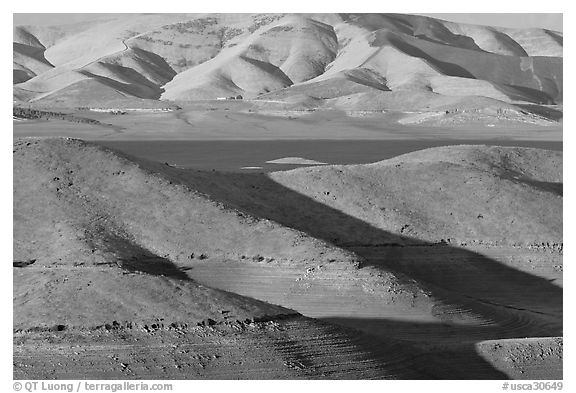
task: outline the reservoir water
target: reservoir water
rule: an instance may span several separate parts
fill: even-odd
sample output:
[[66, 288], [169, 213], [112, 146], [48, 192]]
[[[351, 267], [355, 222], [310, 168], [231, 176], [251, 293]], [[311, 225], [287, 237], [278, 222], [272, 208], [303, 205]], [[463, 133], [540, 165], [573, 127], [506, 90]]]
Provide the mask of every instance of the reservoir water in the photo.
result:
[[376, 162], [414, 151], [437, 146], [471, 144], [530, 147], [561, 151], [563, 142], [543, 141], [499, 140], [447, 140], [413, 139], [408, 140], [300, 140], [250, 141], [176, 141], [172, 140], [134, 141], [97, 141], [102, 145], [131, 155], [186, 168], [205, 170], [234, 171], [271, 171], [295, 168], [303, 165], [275, 164], [266, 162], [288, 157], [297, 157], [332, 164], [359, 164]]

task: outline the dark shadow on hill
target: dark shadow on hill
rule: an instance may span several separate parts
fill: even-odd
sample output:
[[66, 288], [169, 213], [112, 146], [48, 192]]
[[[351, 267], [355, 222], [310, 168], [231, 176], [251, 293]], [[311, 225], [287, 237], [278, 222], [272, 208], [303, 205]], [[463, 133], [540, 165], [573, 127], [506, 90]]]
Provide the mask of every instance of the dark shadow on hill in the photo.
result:
[[[460, 65], [435, 58], [416, 46], [410, 44], [405, 40], [400, 39], [395, 35], [384, 31], [384, 40], [388, 40], [399, 50], [410, 56], [423, 59], [429, 63], [434, 68], [444, 75], [473, 79], [477, 79], [473, 74]], [[383, 43], [379, 41], [380, 37], [376, 37], [375, 41], [370, 45], [377, 46], [382, 46]]]
[[[524, 86], [508, 84], [501, 85], [505, 88], [499, 88], [498, 84], [494, 84], [494, 87], [514, 100], [523, 101], [528, 101], [534, 104], [551, 105], [556, 105], [555, 98], [546, 92], [537, 89]], [[558, 91], [554, 91], [554, 95], [558, 97]], [[533, 107], [537, 105], [532, 105]]]
[[563, 45], [563, 36], [562, 36], [555, 32], [550, 30], [545, 30], [545, 33], [555, 40], [559, 45]]
[[517, 180], [522, 183], [526, 184], [538, 189], [555, 194], [559, 196], [563, 196], [563, 183], [545, 182], [538, 181], [530, 179], [522, 178], [518, 178]]
[[469, 311], [486, 320], [497, 318], [508, 320], [507, 315], [512, 311], [520, 322], [515, 323], [514, 333], [518, 336], [562, 336], [562, 289], [545, 279], [510, 267], [478, 253], [444, 243], [435, 244], [381, 230], [369, 224], [287, 188], [277, 183], [264, 174], [240, 174], [232, 173], [180, 171], [175, 169], [176, 180], [183, 181], [193, 188], [228, 206], [238, 208], [257, 217], [271, 220], [355, 253], [364, 259], [363, 266], [369, 266], [394, 273], [398, 276], [417, 281], [438, 300]]
[[530, 104], [516, 104], [514, 105], [533, 114], [544, 117], [551, 120], [556, 121], [560, 121], [563, 117], [563, 112], [559, 110], [543, 106]]
[[509, 169], [504, 172], [500, 172], [499, 176], [508, 180], [512, 182], [517, 183], [524, 184], [542, 191], [551, 193], [561, 197], [563, 196], [563, 183], [559, 182], [548, 182], [532, 179], [524, 175], [523, 173]]
[[31, 259], [22, 261], [21, 260], [17, 261], [13, 261], [13, 267], [23, 268], [29, 266], [33, 265], [36, 261], [36, 259]]
[[101, 233], [106, 237], [105, 246], [111, 252], [116, 255], [116, 260], [108, 260], [103, 263], [96, 263], [96, 265], [106, 265], [120, 268], [129, 273], [134, 274], [149, 274], [147, 275], [166, 277], [178, 280], [191, 281], [184, 269], [176, 265], [170, 260], [165, 257], [157, 255], [123, 236], [109, 232], [106, 233], [106, 229], [99, 227], [91, 228], [92, 231]]
[[99, 82], [103, 85], [109, 87], [123, 95], [130, 95], [136, 98], [145, 99], [158, 99], [164, 90], [156, 85], [150, 85], [144, 83], [145, 78], [132, 69], [126, 69], [125, 73], [130, 75], [134, 79], [142, 82], [142, 84], [134, 83], [126, 83], [117, 81], [108, 77], [94, 74], [86, 70], [78, 71], [83, 75], [91, 78]]
[[[197, 171], [166, 167], [163, 171], [175, 183], [181, 183], [205, 195], [229, 208], [238, 209], [257, 217], [270, 220], [302, 232], [354, 253], [363, 259], [360, 268], [368, 267], [392, 273], [408, 282], [416, 281], [424, 291], [434, 298], [439, 307], [432, 314], [443, 323], [435, 325], [381, 320], [369, 321], [364, 328], [361, 322], [353, 322], [354, 326], [375, 337], [419, 343], [457, 345], [463, 354], [490, 378], [503, 378], [472, 350], [475, 343], [488, 339], [562, 336], [563, 290], [543, 278], [515, 269], [483, 255], [445, 242], [432, 243], [382, 230], [279, 184], [263, 173], [251, 174]], [[437, 376], [441, 378], [479, 378], [478, 373], [473, 371], [467, 376], [455, 372]], [[429, 355], [441, 362], [447, 350], [437, 348]], [[350, 319], [334, 316], [330, 321], [350, 327]], [[465, 315], [472, 326], [462, 327], [459, 314]], [[457, 367], [457, 360], [449, 359], [445, 361]], [[330, 190], [321, 190], [329, 195]]]
[[[446, 345], [446, 348], [437, 347], [421, 355], [416, 355], [414, 367], [423, 375], [443, 379], [505, 379], [509, 377], [495, 369], [476, 353], [474, 345], [482, 340], [528, 337], [562, 336], [563, 290], [545, 279], [512, 268], [481, 254], [447, 244], [434, 244], [384, 231], [278, 184], [264, 174], [237, 174], [213, 172], [192, 182], [191, 186], [219, 201], [241, 209], [257, 217], [265, 218], [306, 233], [311, 236], [353, 252], [363, 258], [363, 265], [391, 272], [408, 281], [415, 280], [442, 305], [434, 312], [436, 317], [446, 323], [432, 324], [382, 320], [351, 320], [347, 318], [330, 318], [330, 322], [362, 330], [378, 339], [391, 340], [404, 340], [414, 345], [420, 342]], [[470, 326], [455, 325], [453, 319], [460, 309], [478, 321]], [[458, 365], [462, 363], [471, 366], [464, 368]]]
[[[419, 378], [432, 379], [455, 380], [477, 380], [492, 379], [496, 380], [509, 379], [506, 374], [498, 370], [478, 354], [473, 340], [458, 342], [453, 337], [464, 336], [470, 333], [471, 328], [453, 325], [402, 321], [385, 319], [327, 317], [319, 320], [358, 330], [364, 332], [364, 340], [372, 336], [375, 343], [390, 336], [406, 336], [407, 340], [398, 344], [398, 351], [404, 351], [412, 345], [411, 349], [413, 356], [401, 365], [408, 366]], [[419, 337], [419, 343], [414, 345], [415, 337]], [[439, 336], [442, 340], [438, 341]]]
[[140, 57], [146, 60], [145, 64], [147, 68], [153, 71], [156, 75], [160, 75], [166, 79], [163, 84], [165, 84], [170, 81], [176, 76], [177, 72], [166, 62], [164, 58], [152, 52], [136, 47], [132, 47], [129, 49]]
[[175, 265], [170, 260], [153, 255], [142, 255], [140, 256], [135, 256], [121, 260], [120, 267], [131, 272], [142, 272], [150, 275], [170, 277], [171, 278], [180, 280], [191, 281], [185, 271]]

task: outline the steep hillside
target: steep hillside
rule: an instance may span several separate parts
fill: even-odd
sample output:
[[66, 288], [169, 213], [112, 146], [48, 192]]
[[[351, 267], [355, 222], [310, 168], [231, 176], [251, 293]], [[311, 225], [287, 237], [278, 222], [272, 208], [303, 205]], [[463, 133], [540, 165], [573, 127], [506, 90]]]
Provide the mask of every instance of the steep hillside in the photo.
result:
[[24, 28], [18, 26], [13, 28], [13, 83], [16, 84], [24, 82], [50, 69], [54, 66], [45, 58], [44, 54], [46, 47], [32, 34]]
[[326, 65], [334, 59], [337, 49], [337, 40], [331, 26], [309, 19], [294, 16], [283, 18], [276, 22], [259, 29], [246, 40], [235, 46], [222, 52], [217, 56], [201, 65], [179, 74], [173, 81], [166, 85], [166, 91], [162, 97], [166, 99], [183, 99], [216, 98], [215, 93], [222, 97], [226, 97], [240, 93], [250, 97], [270, 91], [275, 91], [297, 83], [311, 79], [323, 73]]
[[19, 44], [15, 42], [13, 45], [13, 83], [16, 84], [24, 82], [48, 70], [53, 67], [44, 57], [44, 48], [30, 45]]

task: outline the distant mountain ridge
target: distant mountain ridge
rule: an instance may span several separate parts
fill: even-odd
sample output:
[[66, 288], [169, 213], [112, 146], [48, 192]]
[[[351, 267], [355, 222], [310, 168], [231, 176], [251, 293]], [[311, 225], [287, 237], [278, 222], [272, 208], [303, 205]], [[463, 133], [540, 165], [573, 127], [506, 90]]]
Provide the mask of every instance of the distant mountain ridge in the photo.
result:
[[563, 99], [563, 33], [542, 29], [514, 29], [454, 23], [423, 16], [395, 14], [148, 14], [99, 20], [88, 23], [58, 26], [14, 26], [14, 101], [56, 106], [138, 105], [151, 100], [190, 101], [242, 95], [246, 99], [301, 104], [346, 110], [428, 110], [441, 108], [449, 110], [498, 108], [507, 110], [521, 104], [542, 115], [543, 110], [534, 106], [561, 106]]

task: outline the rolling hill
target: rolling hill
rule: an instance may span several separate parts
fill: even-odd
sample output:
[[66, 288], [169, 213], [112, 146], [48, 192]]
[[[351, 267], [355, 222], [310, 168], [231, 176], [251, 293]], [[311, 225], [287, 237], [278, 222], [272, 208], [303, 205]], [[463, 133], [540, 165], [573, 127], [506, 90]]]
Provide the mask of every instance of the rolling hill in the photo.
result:
[[[14, 141], [14, 232], [13, 236], [14, 374], [19, 377], [98, 378], [362, 378], [562, 378], [562, 157], [561, 153], [537, 149], [472, 146], [441, 147], [418, 151], [371, 164], [339, 166], [327, 165], [266, 174], [250, 174], [187, 170], [132, 157], [95, 144], [67, 138], [21, 138]], [[502, 362], [505, 357], [518, 359], [512, 363]]]
[[[425, 374], [410, 369], [411, 350], [391, 341], [374, 344], [370, 338], [350, 329], [307, 318], [292, 310], [249, 297], [205, 286], [188, 274], [193, 260], [213, 261], [232, 259], [250, 264], [293, 263], [298, 271], [310, 263], [331, 262], [353, 269], [357, 262], [352, 254], [273, 222], [243, 213], [192, 189], [175, 178], [170, 167], [133, 159], [78, 140], [60, 139], [23, 139], [14, 143], [14, 305], [15, 375], [22, 377], [68, 378], [72, 377], [131, 378], [145, 377], [190, 379], [247, 378], [414, 378]], [[58, 356], [54, 354], [54, 340], [64, 340]], [[56, 364], [67, 364], [54, 374], [48, 371]]]
[[[315, 101], [313, 108], [382, 112], [391, 111], [443, 114], [504, 111], [513, 114], [521, 121], [555, 122], [559, 117], [545, 115], [550, 108], [560, 108], [563, 101], [562, 33], [539, 29], [511, 29], [454, 23], [422, 16], [395, 14], [147, 14], [110, 18], [80, 25], [14, 27], [14, 92], [17, 102], [30, 102], [42, 106], [75, 107], [79, 101], [88, 106], [106, 106], [108, 98], [118, 95], [127, 100], [168, 100], [176, 103], [197, 100], [213, 100], [219, 97], [241, 96], [254, 102], [255, 111], [267, 105]], [[400, 96], [403, 105], [394, 104]], [[423, 122], [409, 120], [413, 125]]]

